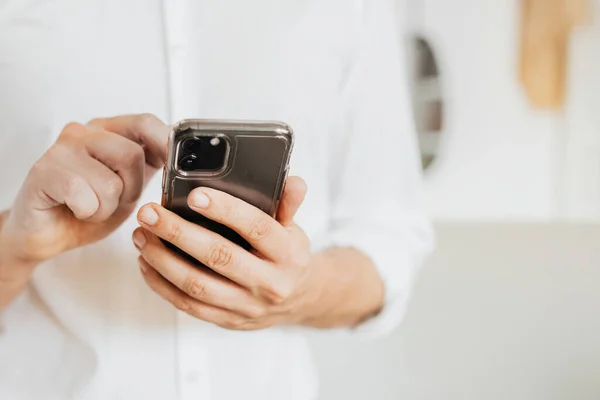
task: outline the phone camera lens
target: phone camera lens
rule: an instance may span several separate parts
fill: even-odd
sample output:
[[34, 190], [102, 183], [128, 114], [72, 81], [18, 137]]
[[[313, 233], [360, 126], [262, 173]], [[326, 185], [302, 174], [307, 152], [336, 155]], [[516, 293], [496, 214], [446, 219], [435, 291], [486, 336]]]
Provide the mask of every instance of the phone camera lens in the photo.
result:
[[215, 172], [221, 170], [225, 166], [229, 147], [227, 141], [217, 134], [209, 135], [203, 135], [189, 136], [180, 142], [177, 161], [179, 170], [185, 173], [202, 173]]
[[179, 166], [182, 171], [190, 172], [191, 171], [197, 170], [199, 166], [199, 161], [198, 157], [194, 154], [190, 154], [182, 158], [179, 163]]
[[202, 144], [200, 140], [198, 138], [192, 137], [194, 138], [189, 138], [184, 141], [183, 140], [182, 147], [185, 152], [192, 153], [198, 152], [200, 149]]

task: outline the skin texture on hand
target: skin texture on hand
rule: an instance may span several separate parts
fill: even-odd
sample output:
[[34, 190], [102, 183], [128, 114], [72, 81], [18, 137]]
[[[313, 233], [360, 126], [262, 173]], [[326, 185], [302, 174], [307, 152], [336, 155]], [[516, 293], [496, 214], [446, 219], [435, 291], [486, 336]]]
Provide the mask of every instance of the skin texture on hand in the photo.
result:
[[71, 123], [64, 128], [57, 140], [34, 165], [29, 172], [11, 209], [4, 213], [0, 226], [0, 310], [15, 298], [27, 284], [33, 270], [40, 262], [57, 256], [71, 249], [93, 243], [107, 236], [123, 223], [134, 210], [145, 184], [165, 161], [169, 128], [152, 114], [121, 116], [94, 120], [85, 125]]
[[[141, 226], [134, 234], [134, 242], [140, 250], [140, 267], [149, 286], [176, 307], [198, 318], [231, 329], [250, 330], [285, 324], [303, 324], [322, 328], [353, 325], [376, 313], [382, 307], [383, 287], [380, 277], [369, 259], [354, 249], [332, 249], [320, 254], [311, 254], [308, 239], [293, 219], [305, 196], [306, 186], [300, 178], [289, 178], [275, 219], [240, 200], [219, 191], [203, 188], [194, 191], [188, 199], [192, 209], [237, 231], [254, 247], [254, 252], [248, 252], [218, 235], [184, 220], [156, 204], [144, 205], [138, 216]], [[0, 310], [13, 300], [26, 285], [36, 265], [71, 249], [93, 243], [109, 235], [132, 213], [147, 181], [165, 161], [169, 128], [152, 115], [133, 115], [94, 120], [86, 125], [70, 124], [63, 131], [57, 141], [31, 169], [11, 210], [2, 214], [0, 220]], [[165, 248], [159, 238], [169, 241], [210, 268], [204, 271], [186, 262]]]
[[[306, 186], [300, 178], [290, 178], [286, 184], [277, 217], [273, 219], [258, 209], [225, 193], [206, 188], [198, 188], [189, 195], [188, 203], [193, 210], [233, 229], [247, 240], [255, 250], [248, 252], [217, 234], [185, 220], [156, 204], [144, 205], [137, 216], [142, 227], [133, 232], [133, 241], [141, 253], [140, 268], [148, 285], [157, 293], [179, 309], [195, 317], [228, 329], [251, 330], [286, 324], [304, 324], [323, 328], [353, 325], [378, 312], [382, 305], [383, 287], [380, 277], [368, 258], [353, 249], [333, 249], [322, 254], [311, 254], [307, 235], [292, 221], [305, 196]], [[208, 267], [208, 270], [198, 268], [168, 250], [159, 239], [170, 242]]]
[[134, 115], [94, 120], [86, 125], [71, 123], [64, 128], [58, 139], [32, 167], [3, 226], [5, 237], [9, 238], [17, 258], [30, 262], [40, 262], [58, 255], [68, 250], [95, 242], [105, 237], [117, 228], [133, 211], [146, 182], [158, 169], [164, 161], [169, 128], [152, 115]]
[[22, 261], [13, 257], [9, 242], [6, 237], [2, 232], [3, 225], [7, 218], [9, 213], [6, 211], [0, 213], [0, 311], [13, 300], [16, 295], [22, 291], [29, 280], [34, 268], [37, 264]]

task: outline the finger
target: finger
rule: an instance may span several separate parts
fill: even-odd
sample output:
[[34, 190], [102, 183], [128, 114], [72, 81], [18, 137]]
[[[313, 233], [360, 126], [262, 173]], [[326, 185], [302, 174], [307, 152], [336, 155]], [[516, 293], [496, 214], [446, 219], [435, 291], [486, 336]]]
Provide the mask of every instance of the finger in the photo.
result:
[[277, 213], [277, 219], [284, 227], [288, 227], [294, 224], [293, 220], [298, 210], [304, 201], [307, 191], [307, 186], [304, 180], [298, 177], [289, 177], [286, 182]]
[[189, 222], [161, 206], [151, 203], [142, 207], [138, 213], [138, 220], [141, 225], [152, 233], [174, 245], [214, 271], [250, 290], [260, 287], [274, 275], [273, 268], [266, 262], [219, 235], [200, 226]]
[[218, 325], [227, 329], [245, 329], [246, 319], [238, 314], [207, 304], [192, 298], [183, 292], [163, 277], [147, 263], [144, 259], [140, 257], [139, 262], [144, 279], [151, 289], [170, 303], [179, 310], [201, 320]]
[[143, 228], [138, 228], [133, 235], [133, 240], [145, 261], [164, 278], [189, 296], [204, 303], [239, 313], [253, 319], [260, 318], [264, 313], [264, 305], [247, 290], [227, 279], [213, 272], [202, 270], [190, 264], [167, 249], [157, 237]]
[[83, 220], [90, 218], [96, 213], [100, 206], [99, 200], [96, 194], [88, 182], [80, 175], [60, 164], [48, 162], [39, 162], [34, 165], [30, 173], [36, 175], [35, 180], [32, 190], [36, 195], [32, 196], [25, 196], [25, 199], [32, 202], [28, 205], [34, 209], [43, 211], [61, 205], [66, 205], [72, 212], [76, 218]]
[[191, 209], [214, 221], [222, 224], [234, 230], [249, 242], [251, 246], [268, 259], [277, 262], [283, 262], [287, 261], [292, 251], [292, 242], [288, 231], [274, 219], [259, 209], [233, 196], [217, 190], [206, 188], [198, 188], [191, 192], [188, 198], [188, 204]]
[[[122, 180], [119, 175], [97, 160], [93, 158], [81, 155], [71, 159], [66, 166], [74, 174], [78, 174], [87, 182], [94, 192], [98, 200], [99, 205], [95, 212], [86, 219], [92, 222], [104, 222], [112, 216], [119, 206], [119, 200], [122, 196], [124, 185]], [[64, 164], [68, 163], [65, 159]]]
[[[77, 218], [101, 223], [111, 217], [119, 205], [119, 199], [123, 190], [123, 182], [118, 175], [103, 164], [95, 159], [80, 153], [74, 152], [70, 149], [60, 145], [55, 147], [46, 155], [48, 159], [38, 180], [50, 203], [46, 202], [47, 208], [62, 204], [66, 204]], [[88, 192], [90, 188], [93, 192], [93, 196]]]
[[88, 125], [100, 127], [105, 130], [119, 134], [143, 146], [146, 151], [146, 163], [151, 167], [152, 173], [164, 165], [167, 157], [167, 149], [170, 127], [166, 125], [158, 118], [151, 114], [138, 114], [136, 115], [126, 115], [109, 118], [101, 118], [91, 121]]
[[89, 155], [104, 164], [118, 175], [121, 179], [123, 184], [123, 191], [120, 200], [127, 203], [135, 203], [141, 195], [145, 182], [145, 157], [143, 148], [138, 144], [117, 134], [101, 130], [95, 130], [86, 135], [84, 145]]
[[[78, 146], [73, 153], [78, 153], [79, 147], [86, 151], [89, 156], [99, 161], [118, 174], [124, 186], [121, 200], [129, 204], [134, 203], [138, 200], [143, 189], [145, 177], [145, 156], [143, 146], [118, 134], [106, 131], [97, 126], [85, 126], [75, 123], [71, 123], [64, 128], [57, 142], [59, 145], [65, 143], [65, 146], [71, 148]], [[74, 156], [65, 155], [69, 159]]]

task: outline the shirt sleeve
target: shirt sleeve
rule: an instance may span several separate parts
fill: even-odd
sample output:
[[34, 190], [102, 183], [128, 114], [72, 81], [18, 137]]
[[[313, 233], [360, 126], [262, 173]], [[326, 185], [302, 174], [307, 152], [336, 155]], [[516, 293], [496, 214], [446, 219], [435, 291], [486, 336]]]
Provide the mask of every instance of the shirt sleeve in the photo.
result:
[[350, 331], [367, 337], [387, 335], [398, 325], [403, 316], [417, 270], [432, 247], [433, 237], [431, 226], [425, 212], [422, 193], [420, 159], [407, 88], [406, 60], [400, 49], [400, 41], [396, 27], [393, 2], [386, 0], [364, 0], [362, 8], [362, 27], [342, 96], [340, 127], [332, 155], [333, 166], [330, 178], [332, 216], [328, 238], [329, 246], [352, 247], [369, 256], [382, 277], [385, 287], [385, 304], [383, 310], [376, 316]]

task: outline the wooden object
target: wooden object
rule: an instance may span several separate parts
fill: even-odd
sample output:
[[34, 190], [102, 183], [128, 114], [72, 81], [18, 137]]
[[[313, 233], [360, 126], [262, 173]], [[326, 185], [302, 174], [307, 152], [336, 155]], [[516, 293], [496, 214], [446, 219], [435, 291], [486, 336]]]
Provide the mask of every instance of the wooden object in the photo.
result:
[[520, 77], [528, 97], [535, 107], [539, 108], [559, 110], [563, 107], [566, 95], [569, 48], [569, 43], [573, 30], [579, 25], [591, 21], [591, 6], [588, 0], [521, 0], [522, 9], [521, 38]]

